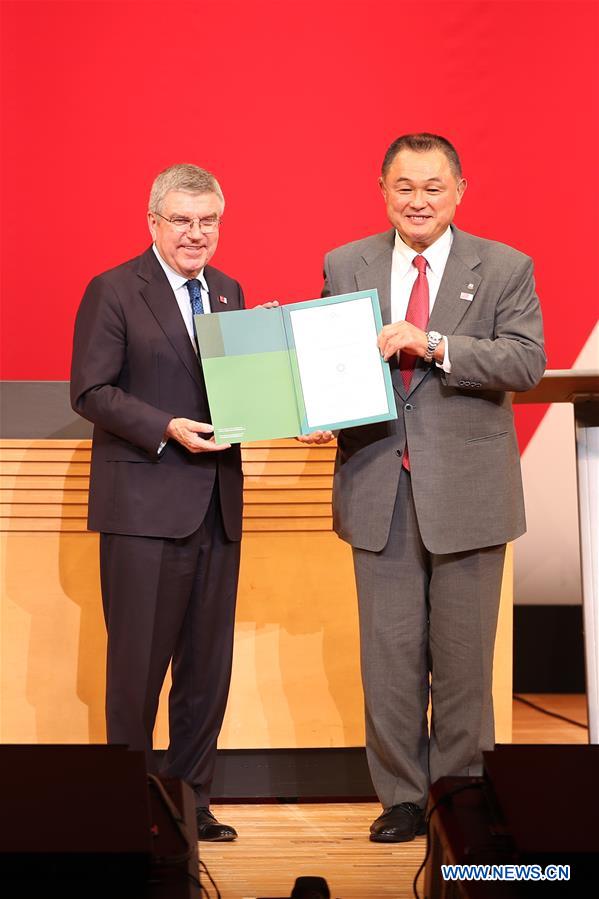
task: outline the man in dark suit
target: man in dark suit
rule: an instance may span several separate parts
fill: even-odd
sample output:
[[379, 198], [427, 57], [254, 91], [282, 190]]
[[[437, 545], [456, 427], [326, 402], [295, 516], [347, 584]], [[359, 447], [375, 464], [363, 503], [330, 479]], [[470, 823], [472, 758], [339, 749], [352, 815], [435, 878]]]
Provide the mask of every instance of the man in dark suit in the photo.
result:
[[217, 739], [224, 714], [230, 679], [242, 517], [242, 472], [239, 446], [218, 446], [214, 443], [207, 397], [193, 324], [193, 313], [216, 314], [245, 306], [240, 284], [208, 264], [216, 250], [225, 199], [214, 176], [193, 165], [174, 165], [157, 176], [151, 189], [148, 221], [154, 244], [139, 256], [91, 280], [76, 318], [71, 379], [71, 403], [77, 412], [94, 423], [88, 528], [99, 531], [102, 597], [108, 636], [106, 712], [108, 741], [145, 751], [149, 772], [157, 772], [151, 741], [162, 683], [172, 660], [172, 685], [169, 697], [169, 744], [162, 773], [185, 780], [195, 790], [199, 839], [235, 840], [236, 830], [216, 821], [209, 809]]
[[[342, 430], [339, 435], [333, 498], [334, 530], [352, 545], [359, 602], [362, 674], [365, 695], [367, 751], [371, 775], [384, 810], [370, 828], [372, 841], [405, 842], [424, 832], [424, 809], [430, 783], [443, 776], [480, 774], [483, 750], [493, 748], [492, 663], [506, 542], [525, 532], [522, 487], [510, 392], [528, 390], [542, 378], [545, 362], [541, 316], [530, 258], [508, 246], [466, 234], [451, 224], [466, 187], [457, 153], [448, 141], [436, 135], [419, 134], [400, 137], [387, 150], [379, 183], [393, 229], [332, 250], [325, 259], [325, 296], [377, 287], [384, 325], [378, 340], [381, 353], [391, 363], [398, 421]], [[426, 723], [430, 679], [432, 714], [430, 733]], [[321, 443], [331, 435], [318, 433], [304, 440]]]

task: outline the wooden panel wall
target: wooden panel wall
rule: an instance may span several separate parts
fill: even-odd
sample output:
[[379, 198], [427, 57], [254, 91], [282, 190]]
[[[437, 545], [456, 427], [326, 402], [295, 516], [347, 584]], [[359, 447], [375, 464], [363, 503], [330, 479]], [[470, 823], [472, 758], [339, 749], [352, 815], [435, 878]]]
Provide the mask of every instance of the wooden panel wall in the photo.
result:
[[[250, 445], [243, 449], [245, 480], [244, 534], [232, 688], [220, 744], [224, 748], [351, 746], [364, 744], [356, 601], [350, 549], [332, 533], [330, 504], [334, 446], [308, 448], [292, 440]], [[103, 715], [103, 678], [105, 639], [100, 603], [96, 535], [86, 531], [90, 444], [87, 440], [5, 440], [1, 442], [0, 517], [2, 564], [1, 702], [0, 739], [4, 742], [97, 742], [105, 739]], [[495, 696], [498, 740], [511, 740], [511, 553], [506, 564], [495, 669]], [[164, 747], [168, 735], [164, 703], [168, 683], [163, 692], [155, 743]]]
[[[86, 524], [91, 442], [87, 440], [2, 440], [1, 444], [2, 484], [0, 495], [0, 529], [4, 532], [86, 532]], [[331, 481], [335, 451], [335, 446], [306, 447], [293, 440], [282, 440], [272, 443], [255, 443], [243, 450], [245, 481], [244, 532], [331, 531]]]

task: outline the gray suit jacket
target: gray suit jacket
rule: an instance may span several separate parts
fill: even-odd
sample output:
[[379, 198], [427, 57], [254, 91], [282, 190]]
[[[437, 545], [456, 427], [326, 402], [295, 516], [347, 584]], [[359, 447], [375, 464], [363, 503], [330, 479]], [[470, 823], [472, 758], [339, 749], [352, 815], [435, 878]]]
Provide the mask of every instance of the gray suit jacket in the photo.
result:
[[[334, 528], [341, 538], [359, 548], [379, 552], [387, 542], [406, 440], [409, 448], [413, 492], [422, 538], [427, 548], [433, 553], [451, 553], [500, 544], [513, 539], [526, 531], [518, 448], [515, 434], [510, 391], [525, 391], [539, 382], [545, 367], [542, 322], [530, 258], [508, 246], [453, 229], [453, 243], [428, 327], [448, 336], [451, 375], [418, 359], [407, 397], [398, 369], [392, 371], [398, 414], [397, 420], [340, 431], [333, 496]], [[384, 325], [391, 322], [390, 289], [394, 229], [338, 248], [326, 255], [324, 296], [372, 288], [378, 289]], [[462, 293], [474, 295], [472, 301], [460, 297]]]

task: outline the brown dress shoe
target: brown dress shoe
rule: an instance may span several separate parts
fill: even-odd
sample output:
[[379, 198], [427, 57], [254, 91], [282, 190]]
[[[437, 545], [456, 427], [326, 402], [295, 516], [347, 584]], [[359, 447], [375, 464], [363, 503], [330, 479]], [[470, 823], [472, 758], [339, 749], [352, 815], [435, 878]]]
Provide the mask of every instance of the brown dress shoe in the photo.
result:
[[411, 841], [415, 836], [426, 834], [424, 810], [412, 802], [405, 802], [386, 809], [373, 823], [370, 828], [370, 840], [375, 842], [388, 843]]

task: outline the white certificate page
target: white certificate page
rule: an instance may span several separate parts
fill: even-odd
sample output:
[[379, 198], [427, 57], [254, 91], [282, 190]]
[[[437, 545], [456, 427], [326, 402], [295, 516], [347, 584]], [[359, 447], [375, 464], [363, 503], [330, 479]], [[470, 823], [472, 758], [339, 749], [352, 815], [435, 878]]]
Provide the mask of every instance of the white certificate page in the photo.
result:
[[371, 299], [366, 297], [335, 304], [311, 307], [290, 313], [298, 365], [308, 424], [312, 430], [337, 422], [353, 421], [387, 413], [388, 405], [380, 353], [377, 344], [377, 333]]

